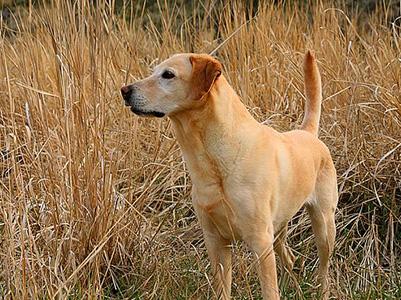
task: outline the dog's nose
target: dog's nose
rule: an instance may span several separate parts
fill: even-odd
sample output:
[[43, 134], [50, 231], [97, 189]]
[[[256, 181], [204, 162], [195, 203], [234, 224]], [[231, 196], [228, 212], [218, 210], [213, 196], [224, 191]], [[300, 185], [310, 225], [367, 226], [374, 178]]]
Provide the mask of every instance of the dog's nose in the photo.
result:
[[132, 89], [129, 85], [121, 87], [121, 93], [123, 98], [124, 98], [126, 105], [129, 105], [130, 99], [132, 93]]

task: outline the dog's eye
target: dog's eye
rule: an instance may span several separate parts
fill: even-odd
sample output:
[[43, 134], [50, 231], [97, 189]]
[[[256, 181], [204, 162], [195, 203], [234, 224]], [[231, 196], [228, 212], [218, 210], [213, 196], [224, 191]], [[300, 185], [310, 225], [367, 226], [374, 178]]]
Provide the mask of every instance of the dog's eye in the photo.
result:
[[172, 72], [167, 70], [162, 73], [162, 78], [169, 79], [171, 79], [175, 77], [175, 74]]

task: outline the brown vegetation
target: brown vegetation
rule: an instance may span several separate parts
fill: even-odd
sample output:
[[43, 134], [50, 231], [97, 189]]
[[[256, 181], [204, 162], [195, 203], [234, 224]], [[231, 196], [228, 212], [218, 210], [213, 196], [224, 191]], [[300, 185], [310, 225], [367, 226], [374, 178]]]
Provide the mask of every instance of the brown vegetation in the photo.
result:
[[[3, 22], [0, 52], [0, 297], [9, 299], [62, 298], [207, 299], [212, 295], [205, 248], [190, 202], [191, 184], [168, 120], [139, 119], [124, 107], [119, 91], [122, 84], [144, 76], [159, 62], [173, 53], [186, 51], [209, 52], [232, 34], [236, 32], [216, 53], [223, 65], [226, 76], [257, 119], [279, 130], [295, 128], [302, 120], [304, 97], [303, 93], [302, 58], [306, 48], [315, 49], [322, 75], [324, 96], [320, 137], [330, 147], [338, 172], [340, 199], [337, 215], [338, 233], [331, 275], [333, 295], [338, 299], [401, 299], [401, 219], [401, 100], [401, 45], [400, 28], [387, 22], [385, 8], [380, 8], [368, 18], [368, 26], [359, 29], [356, 21], [341, 10], [328, 4], [314, 6], [307, 12], [301, 8], [268, 4], [260, 6], [255, 18], [241, 5], [210, 6], [184, 11], [177, 7], [168, 9], [161, 3], [160, 26], [156, 26], [142, 9], [127, 7], [116, 13], [113, 4], [93, 6], [84, 1], [57, 1], [50, 6], [30, 7], [17, 20], [17, 28], [11, 32]], [[317, 257], [307, 216], [302, 211], [290, 227], [289, 241], [298, 257], [294, 274], [279, 273], [282, 296], [291, 299], [313, 298], [314, 272]], [[260, 298], [252, 257], [242, 245], [233, 247], [236, 253], [233, 291], [235, 299]]]

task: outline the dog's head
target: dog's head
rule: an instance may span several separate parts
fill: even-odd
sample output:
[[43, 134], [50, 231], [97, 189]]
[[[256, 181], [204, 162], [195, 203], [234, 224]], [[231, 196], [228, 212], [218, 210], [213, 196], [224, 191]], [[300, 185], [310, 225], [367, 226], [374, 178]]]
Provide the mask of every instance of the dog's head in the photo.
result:
[[130, 106], [132, 110], [136, 115], [161, 117], [168, 116], [181, 111], [195, 107], [202, 101], [209, 92], [217, 78], [220, 76], [222, 69], [222, 64], [209, 55], [203, 54], [176, 54], [158, 65], [150, 76], [134, 83], [121, 88], [121, 92], [127, 106]]

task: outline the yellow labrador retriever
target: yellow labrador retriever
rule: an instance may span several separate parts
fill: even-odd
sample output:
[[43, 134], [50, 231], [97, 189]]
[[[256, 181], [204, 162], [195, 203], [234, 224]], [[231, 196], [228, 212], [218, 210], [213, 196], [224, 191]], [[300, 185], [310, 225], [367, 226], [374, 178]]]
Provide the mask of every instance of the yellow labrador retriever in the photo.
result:
[[328, 149], [317, 137], [321, 107], [321, 79], [314, 55], [307, 51], [304, 63], [305, 86], [307, 98], [306, 110], [301, 129], [282, 133], [257, 122], [247, 110], [236, 93], [222, 74], [222, 64], [212, 57], [204, 54], [177, 54], [158, 65], [151, 76], [120, 89], [126, 103], [136, 115], [161, 117], [168, 116], [171, 120], [193, 183], [192, 201], [202, 228], [215, 279], [215, 291], [220, 299], [229, 299], [231, 287], [231, 241], [241, 239], [256, 253], [258, 260], [258, 270], [264, 299], [279, 299], [274, 249], [288, 271], [293, 267], [294, 256], [286, 244], [287, 223], [301, 207], [305, 206], [310, 216], [320, 261], [318, 276], [323, 299], [329, 298], [328, 277], [329, 258], [333, 249], [336, 230], [334, 216], [338, 198], [335, 168]]

